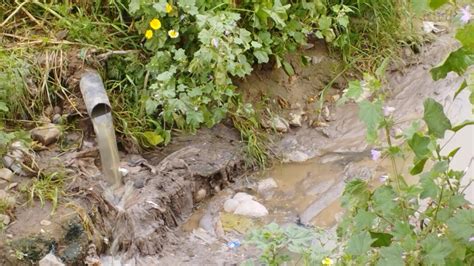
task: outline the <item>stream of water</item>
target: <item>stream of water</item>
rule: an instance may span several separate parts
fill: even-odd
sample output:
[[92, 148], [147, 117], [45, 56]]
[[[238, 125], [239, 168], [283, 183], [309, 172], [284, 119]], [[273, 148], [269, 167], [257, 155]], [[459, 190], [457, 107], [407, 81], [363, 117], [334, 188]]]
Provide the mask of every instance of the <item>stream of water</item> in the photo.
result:
[[112, 185], [117, 186], [121, 184], [121, 178], [119, 170], [119, 166], [120, 162], [113, 124], [112, 114], [109, 112], [92, 118], [92, 121], [97, 139], [97, 141], [99, 148], [103, 174], [108, 182]]

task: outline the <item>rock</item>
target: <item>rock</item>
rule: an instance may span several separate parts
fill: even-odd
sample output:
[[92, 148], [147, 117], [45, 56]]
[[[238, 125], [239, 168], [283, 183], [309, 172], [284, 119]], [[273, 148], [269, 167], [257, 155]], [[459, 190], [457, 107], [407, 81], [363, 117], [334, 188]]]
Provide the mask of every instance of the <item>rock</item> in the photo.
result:
[[300, 127], [302, 126], [303, 114], [302, 112], [298, 113], [290, 113], [290, 118], [289, 125], [293, 127]]
[[224, 202], [224, 211], [229, 213], [233, 213], [237, 208], [239, 204], [239, 201], [235, 199], [229, 199]]
[[277, 188], [278, 186], [276, 182], [273, 178], [269, 178], [262, 180], [258, 182], [257, 192], [262, 193], [266, 191], [270, 190], [274, 188]]
[[61, 115], [59, 114], [54, 114], [52, 120], [53, 123], [56, 124], [60, 124], [61, 120]]
[[195, 202], [199, 202], [203, 200], [207, 196], [207, 192], [206, 190], [202, 188], [203, 189], [198, 190], [195, 196]]
[[38, 127], [30, 131], [32, 139], [40, 142], [44, 145], [48, 145], [53, 143], [58, 140], [59, 137], [61, 133], [60, 129], [54, 124], [49, 124], [47, 125], [42, 127]]
[[289, 124], [285, 119], [278, 116], [276, 116], [272, 118], [270, 122], [271, 127], [275, 129], [276, 131], [281, 132], [287, 132], [289, 128]]
[[247, 200], [252, 200], [253, 198], [252, 196], [246, 193], [242, 192], [239, 192], [234, 195], [233, 199], [238, 201], [239, 203], [244, 201]]
[[241, 202], [240, 201], [239, 205], [234, 212], [234, 214], [257, 218], [262, 217], [268, 215], [268, 211], [265, 206], [264, 206], [258, 202], [253, 200], [246, 200]]
[[0, 179], [1, 179], [5, 180], [9, 182], [11, 181], [13, 177], [13, 173], [10, 169], [6, 168], [2, 168], [1, 170], [0, 168]]
[[283, 156], [286, 158], [282, 161], [287, 162], [303, 162], [308, 160], [309, 158], [309, 157], [306, 153], [299, 151], [293, 151]]
[[42, 226], [47, 226], [51, 225], [51, 221], [47, 220], [41, 220], [40, 223]]
[[125, 168], [121, 167], [120, 166], [118, 170], [122, 177], [126, 177], [129, 173], [129, 170]]
[[9, 216], [4, 214], [0, 214], [0, 227], [2, 227], [4, 225], [8, 225], [10, 222], [10, 218]]
[[14, 196], [12, 196], [4, 190], [0, 190], [0, 201], [2, 201], [7, 205], [7, 209], [9, 207], [13, 207], [15, 205], [16, 201]]
[[51, 253], [49, 253], [39, 261], [39, 266], [65, 266], [65, 264], [58, 258], [53, 254]]

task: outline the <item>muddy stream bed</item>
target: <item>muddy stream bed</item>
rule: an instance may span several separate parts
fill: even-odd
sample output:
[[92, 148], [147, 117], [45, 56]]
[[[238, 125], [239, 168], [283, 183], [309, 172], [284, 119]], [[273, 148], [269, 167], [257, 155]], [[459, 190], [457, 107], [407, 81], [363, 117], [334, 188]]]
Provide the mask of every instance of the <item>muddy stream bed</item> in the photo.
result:
[[[318, 46], [305, 52], [313, 59], [313, 64], [306, 68], [295, 66], [296, 78], [291, 80], [281, 72], [259, 70], [240, 87], [250, 92], [247, 98], [258, 98], [261, 93], [271, 87], [274, 94], [269, 96], [274, 101], [283, 98], [287, 101], [290, 110], [282, 111], [281, 116], [287, 117], [296, 112], [306, 112], [307, 120], [299, 127], [292, 127], [285, 134], [275, 133], [272, 152], [284, 162], [258, 172], [248, 172], [245, 168], [245, 155], [240, 137], [237, 131], [224, 123], [209, 129], [202, 129], [194, 136], [176, 136], [171, 145], [163, 149], [140, 155], [120, 153], [121, 165], [127, 169], [126, 184], [121, 190], [122, 199], [117, 202], [109, 201], [105, 195], [99, 167], [93, 166], [98, 154], [94, 143], [83, 145], [82, 149], [72, 153], [51, 155], [54, 159], [48, 158], [48, 150], [40, 156], [51, 169], [56, 161], [67, 165], [74, 177], [67, 189], [74, 199], [51, 214], [52, 206], [48, 202], [43, 209], [38, 204], [30, 208], [18, 208], [15, 213], [16, 221], [8, 226], [1, 236], [8, 241], [0, 241], [0, 265], [19, 265], [18, 254], [32, 255], [23, 264], [39, 260], [51, 250], [69, 265], [95, 265], [100, 262], [104, 265], [235, 265], [247, 260], [258, 261], [258, 250], [244, 244], [246, 232], [254, 228], [273, 222], [283, 225], [290, 224], [322, 227], [333, 233], [338, 220], [343, 214], [339, 199], [346, 181], [356, 178], [369, 179], [374, 186], [380, 183], [380, 177], [391, 173], [389, 159], [371, 160], [370, 151], [373, 147], [366, 144], [364, 126], [358, 119], [356, 105], [351, 103], [336, 107], [333, 103], [325, 106], [331, 117], [325, 126], [312, 127], [310, 106], [305, 99], [313, 95], [333, 78], [323, 71], [333, 65], [325, 49]], [[453, 124], [473, 118], [467, 92], [460, 94], [453, 102], [453, 96], [463, 79], [452, 74], [440, 81], [433, 81], [429, 72], [430, 68], [439, 63], [456, 45], [449, 34], [436, 36], [436, 41], [425, 45], [417, 55], [412, 54], [406, 58], [404, 65], [393, 67], [387, 73], [387, 90], [391, 93], [387, 105], [397, 108], [394, 114], [397, 130], [403, 130], [423, 115], [423, 100], [430, 96], [443, 104]], [[444, 151], [448, 152], [458, 146], [463, 146], [452, 163], [453, 168], [464, 170], [471, 164], [474, 154], [474, 126], [467, 126], [453, 137], [446, 135]], [[239, 192], [247, 193], [268, 211], [262, 218], [251, 218], [232, 214], [224, 211], [224, 202]], [[399, 170], [408, 169], [412, 162], [409, 158], [397, 162]], [[474, 203], [474, 191], [472, 185], [466, 192], [468, 199]], [[342, 84], [339, 89], [330, 89], [329, 96], [341, 95]], [[469, 168], [464, 182], [473, 177], [473, 170]], [[243, 244], [237, 247], [227, 246], [232, 241]]]

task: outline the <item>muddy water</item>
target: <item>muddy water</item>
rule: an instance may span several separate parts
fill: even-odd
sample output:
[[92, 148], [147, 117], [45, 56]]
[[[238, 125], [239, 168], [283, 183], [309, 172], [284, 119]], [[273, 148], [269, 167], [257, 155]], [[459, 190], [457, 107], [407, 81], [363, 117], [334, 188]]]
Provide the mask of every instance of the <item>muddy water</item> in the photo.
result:
[[99, 147], [101, 161], [103, 173], [105, 177], [109, 184], [116, 186], [120, 185], [120, 181], [121, 179], [119, 171], [120, 158], [119, 157], [112, 117], [111, 113], [106, 113], [92, 118], [94, 129]]
[[[271, 211], [270, 220], [287, 222], [291, 220], [326, 227], [334, 225], [341, 214], [339, 199], [344, 187], [344, 181], [357, 177], [369, 180], [376, 185], [380, 176], [392, 174], [393, 170], [388, 160], [371, 161], [369, 149], [373, 148], [364, 141], [365, 132], [364, 125], [359, 121], [356, 106], [350, 104], [334, 109], [336, 120], [326, 128], [317, 130], [307, 128], [284, 137], [279, 147], [281, 156], [290, 162], [295, 151], [314, 158], [304, 163], [281, 164], [268, 171], [258, 174], [262, 178], [273, 177], [280, 187], [271, 195], [260, 195]], [[423, 117], [423, 100], [430, 97], [443, 104], [445, 110], [453, 125], [473, 118], [471, 105], [468, 100], [469, 93], [466, 91], [453, 100], [453, 96], [463, 79], [451, 73], [445, 80], [434, 82], [428, 71], [433, 65], [440, 61], [451, 45], [446, 37], [442, 37], [436, 44], [423, 51], [423, 63], [410, 66], [402, 72], [396, 72], [389, 75], [387, 87], [393, 92], [387, 105], [396, 108], [395, 118], [397, 130], [405, 130], [413, 121]], [[455, 134], [449, 131], [444, 139], [440, 141], [445, 154], [457, 147], [462, 147], [450, 166], [457, 170], [468, 170], [462, 182], [465, 186], [473, 177], [472, 163], [474, 155], [474, 126], [469, 126]], [[397, 161], [397, 171], [403, 173], [409, 181], [416, 182], [417, 177], [410, 176], [407, 171], [412, 164], [411, 158]], [[465, 196], [474, 203], [474, 185], [466, 188]], [[319, 133], [323, 130], [324, 136]]]

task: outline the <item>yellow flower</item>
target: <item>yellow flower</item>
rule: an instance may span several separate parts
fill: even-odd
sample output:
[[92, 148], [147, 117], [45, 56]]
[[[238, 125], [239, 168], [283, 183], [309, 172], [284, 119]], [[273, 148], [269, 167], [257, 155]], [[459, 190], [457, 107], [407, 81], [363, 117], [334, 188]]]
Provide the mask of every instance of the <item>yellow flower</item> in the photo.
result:
[[169, 32], [168, 30], [168, 34], [170, 38], [174, 38], [173, 39], [178, 37], [179, 36], [179, 32], [178, 32], [174, 30], [170, 30]]
[[150, 23], [149, 22], [151, 28], [155, 30], [157, 30], [161, 28], [161, 23], [159, 19], [155, 18], [151, 20]]
[[145, 32], [145, 36], [147, 39], [151, 39], [153, 36], [153, 31], [152, 30], [148, 30]]
[[328, 257], [325, 258], [321, 261], [322, 265], [331, 265], [333, 264], [333, 260]]
[[173, 9], [172, 5], [171, 5], [168, 3], [166, 3], [165, 10], [166, 13], [170, 13]]

